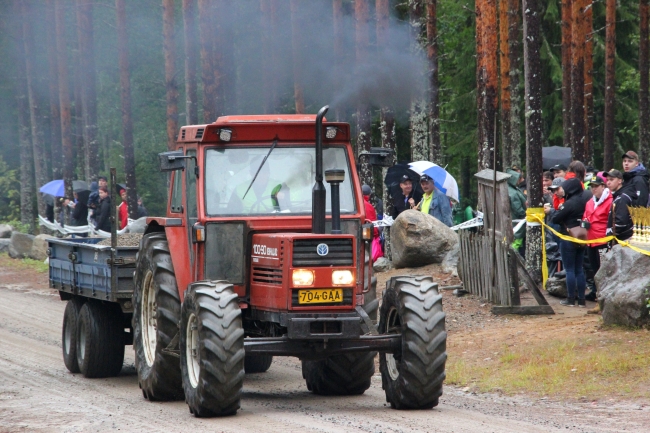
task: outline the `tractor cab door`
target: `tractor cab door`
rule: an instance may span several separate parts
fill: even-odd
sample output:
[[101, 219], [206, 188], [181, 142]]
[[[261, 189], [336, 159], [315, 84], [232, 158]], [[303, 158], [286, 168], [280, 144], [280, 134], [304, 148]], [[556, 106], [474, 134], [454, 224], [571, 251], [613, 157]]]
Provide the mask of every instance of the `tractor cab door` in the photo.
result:
[[196, 249], [198, 245], [192, 242], [192, 228], [198, 219], [197, 204], [197, 180], [195, 172], [197, 151], [194, 149], [187, 149], [186, 156], [193, 156], [186, 160], [185, 179], [185, 223], [187, 228], [186, 232], [190, 263], [190, 268], [192, 271], [192, 281], [196, 281], [198, 277], [196, 259], [197, 253]]

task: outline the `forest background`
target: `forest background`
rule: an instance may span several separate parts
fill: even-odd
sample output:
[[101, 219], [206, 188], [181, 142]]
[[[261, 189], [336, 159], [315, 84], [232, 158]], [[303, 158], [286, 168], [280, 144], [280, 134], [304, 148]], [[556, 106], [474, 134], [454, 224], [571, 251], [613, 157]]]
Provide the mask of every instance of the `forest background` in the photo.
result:
[[[463, 206], [476, 204], [473, 173], [486, 166], [485, 142], [485, 107], [478, 106], [483, 91], [477, 63], [487, 51], [496, 52], [504, 48], [477, 45], [477, 12], [496, 5], [509, 7], [515, 37], [510, 46], [517, 49], [507, 76], [513, 77], [512, 95], [515, 135], [504, 130], [505, 119], [494, 115], [494, 128], [500, 169], [512, 164], [525, 165], [525, 121], [521, 5], [520, 1], [404, 0], [126, 0], [17, 0], [0, 2], [0, 156], [0, 221], [20, 220], [31, 226], [40, 205], [36, 188], [49, 180], [65, 177], [93, 180], [117, 166], [119, 177], [141, 195], [151, 215], [165, 214], [167, 176], [159, 172], [156, 154], [166, 150], [181, 124], [212, 122], [221, 114], [314, 113], [325, 104], [333, 106], [327, 118], [350, 122], [356, 130], [356, 148], [395, 146], [398, 161], [429, 159], [441, 165], [459, 180]], [[593, 49], [591, 107], [587, 107], [584, 160], [605, 169], [605, 106], [606, 2], [615, 6], [615, 86], [613, 119], [607, 123], [613, 132], [613, 165], [620, 166], [619, 154], [628, 149], [639, 149], [639, 74], [640, 7], [648, 1], [538, 0], [541, 22], [542, 145], [575, 146], [568, 135], [563, 110], [563, 51], [568, 48], [562, 34], [562, 4], [574, 2], [585, 12], [591, 10], [591, 29], [584, 32]], [[432, 90], [431, 42], [437, 47], [437, 82]], [[381, 174], [376, 170], [371, 180], [377, 192], [381, 186]], [[428, 104], [435, 89], [438, 114]], [[435, 33], [431, 36], [431, 4], [434, 12]], [[70, 113], [67, 125], [61, 114]], [[196, 79], [196, 90], [187, 84]], [[499, 31], [495, 20], [492, 32]]]

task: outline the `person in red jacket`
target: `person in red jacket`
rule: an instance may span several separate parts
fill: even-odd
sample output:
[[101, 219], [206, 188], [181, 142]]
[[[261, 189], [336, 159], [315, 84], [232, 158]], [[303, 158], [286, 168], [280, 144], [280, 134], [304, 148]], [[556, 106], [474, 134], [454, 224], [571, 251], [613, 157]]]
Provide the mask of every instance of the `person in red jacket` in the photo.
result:
[[122, 201], [118, 208], [118, 215], [120, 222], [120, 230], [125, 228], [128, 223], [128, 211], [127, 198], [127, 194], [126, 190], [122, 188], [119, 192], [121, 197]]
[[[602, 171], [591, 178], [589, 186], [593, 196], [586, 204], [583, 220], [588, 225], [587, 232], [587, 239], [589, 240], [601, 238], [606, 236], [608, 217], [612, 203], [613, 197], [606, 185], [606, 181], [602, 175]], [[600, 253], [606, 251], [607, 243], [588, 244], [587, 252], [592, 272], [597, 273], [600, 267]], [[589, 294], [586, 295], [586, 300], [596, 301], [596, 289], [594, 285]]]

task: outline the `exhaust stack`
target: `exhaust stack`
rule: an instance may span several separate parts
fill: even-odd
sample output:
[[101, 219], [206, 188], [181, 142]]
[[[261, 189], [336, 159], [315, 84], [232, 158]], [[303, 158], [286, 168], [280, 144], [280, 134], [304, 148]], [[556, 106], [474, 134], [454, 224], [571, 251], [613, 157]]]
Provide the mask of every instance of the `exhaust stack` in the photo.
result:
[[316, 146], [316, 175], [315, 184], [312, 191], [312, 233], [317, 234], [325, 234], [326, 197], [326, 190], [323, 181], [323, 165], [322, 132], [322, 123], [323, 119], [330, 106], [324, 106], [319, 111], [316, 118], [315, 130]]

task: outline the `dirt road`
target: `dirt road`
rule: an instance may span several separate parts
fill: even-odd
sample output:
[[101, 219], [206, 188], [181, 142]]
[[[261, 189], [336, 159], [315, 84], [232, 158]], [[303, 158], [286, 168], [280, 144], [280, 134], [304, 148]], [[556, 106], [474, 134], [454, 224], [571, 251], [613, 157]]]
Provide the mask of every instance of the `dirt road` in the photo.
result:
[[379, 375], [374, 378], [371, 388], [362, 396], [338, 398], [316, 396], [307, 391], [302, 378], [299, 361], [293, 358], [276, 358], [268, 373], [246, 376], [241, 409], [236, 416], [219, 419], [198, 419], [191, 416], [184, 402], [153, 403], [144, 400], [138, 387], [132, 350], [129, 345], [121, 375], [116, 378], [91, 380], [69, 373], [63, 365], [60, 344], [60, 328], [65, 305], [54, 291], [22, 282], [17, 273], [0, 267], [0, 432], [83, 432], [87, 431], [210, 432], [347, 432], [351, 431], [372, 432], [531, 432], [572, 431], [597, 432], [646, 431], [650, 421], [650, 411], [647, 407], [630, 405], [580, 405], [522, 398], [507, 398], [491, 395], [473, 395], [448, 386], [438, 408], [426, 411], [396, 411], [387, 407]]

